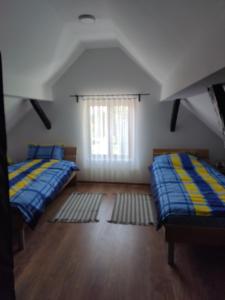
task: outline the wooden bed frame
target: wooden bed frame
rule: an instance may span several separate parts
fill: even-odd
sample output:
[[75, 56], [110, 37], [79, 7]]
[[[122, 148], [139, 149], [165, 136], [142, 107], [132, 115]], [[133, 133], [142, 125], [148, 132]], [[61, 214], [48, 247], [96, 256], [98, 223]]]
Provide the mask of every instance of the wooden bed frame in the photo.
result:
[[[17, 251], [22, 251], [25, 247], [25, 229], [27, 225], [24, 221], [21, 214], [19, 210], [15, 208], [12, 208], [12, 215], [13, 231], [14, 235], [16, 238], [18, 243], [18, 247]], [[76, 162], [76, 154], [77, 150], [76, 147], [72, 147], [70, 146], [68, 147], [64, 147], [64, 159], [67, 160], [71, 161]], [[77, 175], [77, 171], [73, 171], [69, 178], [57, 194], [58, 195], [61, 191], [65, 189], [65, 187], [69, 184], [74, 184], [76, 183]]]
[[[221, 227], [205, 226], [190, 225], [170, 224], [164, 224], [165, 230], [165, 239], [168, 244], [168, 264], [173, 267], [174, 263], [174, 257], [175, 243], [186, 243], [214, 245], [225, 245], [225, 228]], [[176, 149], [153, 149], [153, 158], [159, 155], [166, 154], [176, 153], [180, 153], [184, 152], [192, 154], [204, 160], [209, 161], [209, 151], [206, 149], [185, 149], [180, 148]]]

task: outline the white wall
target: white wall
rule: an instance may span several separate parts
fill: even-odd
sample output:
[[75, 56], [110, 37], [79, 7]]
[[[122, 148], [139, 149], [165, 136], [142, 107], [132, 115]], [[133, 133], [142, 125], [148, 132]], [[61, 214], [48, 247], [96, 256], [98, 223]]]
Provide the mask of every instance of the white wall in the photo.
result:
[[220, 125], [219, 127], [219, 122], [217, 114], [214, 107], [212, 103], [208, 92], [204, 92], [195, 96], [189, 97], [186, 101], [182, 102], [184, 103], [186, 108], [187, 108], [194, 114], [210, 129], [222, 139], [222, 135]]
[[22, 120], [31, 108], [31, 106], [29, 102], [25, 100], [21, 99], [13, 98], [9, 97], [5, 97], [4, 100], [5, 111], [6, 121], [6, 128], [8, 133]]
[[41, 100], [46, 100], [51, 101], [53, 96], [52, 95], [52, 88], [47, 85], [46, 85], [27, 77], [22, 78], [24, 77], [21, 75], [13, 76], [8, 74], [7, 70], [3, 69], [4, 77], [3, 79], [4, 83], [4, 93], [6, 96], [15, 98], [20, 99], [29, 99], [29, 98]]
[[[220, 11], [223, 13], [223, 16], [220, 23], [217, 19], [217, 27], [211, 26], [211, 30], [205, 32], [205, 37], [199, 41], [198, 45], [195, 45], [195, 47], [190, 49], [182, 59], [176, 64], [174, 68], [170, 73], [167, 79], [162, 82], [162, 87], [161, 100], [165, 100], [171, 98], [175, 94], [192, 85], [210, 75], [220, 70], [225, 67], [225, 39], [221, 38], [224, 34], [225, 25], [224, 23], [225, 19], [224, 16], [224, 9]], [[210, 19], [209, 22], [210, 25]]]
[[152, 158], [152, 149], [155, 147], [192, 147], [209, 148], [212, 159], [219, 159], [224, 158], [224, 151], [222, 141], [213, 133], [199, 120], [185, 108], [181, 106], [178, 118], [177, 129], [173, 134], [169, 130], [170, 119], [172, 106], [172, 102], [159, 103], [160, 93], [160, 86], [144, 72], [118, 48], [112, 48], [110, 49], [100, 49], [88, 50], [78, 59], [55, 85], [53, 91], [55, 101], [51, 103], [41, 103], [52, 122], [52, 130], [46, 130], [34, 111], [30, 111], [17, 128], [9, 133], [9, 152], [14, 159], [23, 159], [25, 155], [27, 143], [31, 142], [38, 143], [63, 143], [67, 145], [77, 145], [78, 149], [78, 163], [80, 158], [79, 152], [82, 148], [80, 136], [81, 125], [80, 121], [80, 105], [68, 96], [71, 94], [78, 93], [84, 94], [95, 93], [150, 92], [151, 95], [142, 99], [138, 106], [137, 114], [140, 121], [139, 135], [140, 143], [140, 162], [141, 166], [139, 175], [137, 174], [136, 182], [148, 182], [149, 179], [147, 167], [150, 163]]

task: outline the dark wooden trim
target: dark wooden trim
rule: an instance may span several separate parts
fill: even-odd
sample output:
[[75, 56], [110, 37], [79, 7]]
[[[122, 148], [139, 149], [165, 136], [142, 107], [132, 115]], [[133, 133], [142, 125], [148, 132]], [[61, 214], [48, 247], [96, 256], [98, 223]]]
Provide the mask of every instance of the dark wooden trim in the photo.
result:
[[7, 158], [7, 143], [5, 121], [3, 90], [2, 67], [1, 52], [0, 54], [0, 294], [0, 298], [6, 300], [14, 300], [15, 298], [14, 282], [13, 265], [12, 238], [12, 230], [11, 213], [9, 201], [9, 185], [8, 181]]
[[173, 104], [172, 115], [171, 114], [170, 130], [172, 132], [174, 132], [176, 128], [176, 124], [179, 110], [180, 104], [180, 99], [176, 99]]
[[201, 148], [203, 149], [193, 148], [154, 148], [153, 151], [153, 158], [154, 158], [160, 155], [176, 153], [188, 153], [193, 155], [199, 158], [204, 160], [209, 161], [209, 150], [207, 149]]
[[225, 245], [225, 228], [219, 227], [207, 226], [187, 225], [165, 224], [165, 238], [168, 245], [168, 264], [172, 266], [174, 265], [174, 251], [175, 243], [182, 243], [197, 244], [214, 245], [218, 246], [221, 245]]
[[212, 88], [213, 91], [218, 105], [220, 115], [222, 119], [224, 124], [225, 124], [225, 91], [223, 85], [224, 84], [215, 84], [217, 85], [213, 85]]
[[47, 129], [51, 129], [51, 123], [43, 109], [39, 103], [38, 100], [30, 99], [30, 102], [36, 112], [40, 118]]
[[174, 242], [168, 242], [168, 264], [173, 267], [174, 265], [174, 254], [175, 246]]

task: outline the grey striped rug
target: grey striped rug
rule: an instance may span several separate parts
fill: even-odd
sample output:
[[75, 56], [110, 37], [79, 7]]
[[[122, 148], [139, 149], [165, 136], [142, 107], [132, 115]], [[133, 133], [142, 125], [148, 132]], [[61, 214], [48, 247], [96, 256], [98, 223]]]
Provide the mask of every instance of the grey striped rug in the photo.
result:
[[121, 193], [116, 195], [116, 199], [113, 210], [111, 219], [109, 222], [120, 224], [146, 225], [153, 224], [154, 222], [154, 214], [151, 203], [151, 199], [150, 195], [146, 194], [130, 193]]
[[64, 204], [59, 211], [51, 221], [52, 222], [78, 223], [94, 222], [98, 222], [97, 217], [103, 195], [102, 193], [72, 193]]

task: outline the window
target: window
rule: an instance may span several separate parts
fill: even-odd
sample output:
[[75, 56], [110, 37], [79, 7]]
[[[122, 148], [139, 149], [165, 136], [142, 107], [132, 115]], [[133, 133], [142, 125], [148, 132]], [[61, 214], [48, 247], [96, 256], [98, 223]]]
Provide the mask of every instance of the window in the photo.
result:
[[119, 182], [132, 180], [136, 173], [138, 168], [137, 153], [137, 141], [135, 138], [136, 124], [135, 122], [137, 97], [119, 96], [103, 96], [83, 96], [81, 104], [81, 111], [82, 117], [81, 121], [82, 123], [81, 129], [82, 137], [82, 149], [80, 153], [82, 163], [81, 167], [84, 180], [103, 181], [117, 181]]
[[89, 125], [90, 139], [90, 152], [92, 160], [119, 160], [128, 161], [132, 159], [133, 147], [133, 118], [134, 112], [133, 107], [130, 102], [126, 101], [116, 101], [114, 102], [109, 100], [104, 102], [100, 101], [98, 102], [90, 103], [89, 108], [89, 115], [90, 121]]
[[118, 96], [90, 97], [83, 99], [84, 117], [84, 125], [86, 128], [84, 131], [84, 144], [86, 156], [88, 157], [89, 161], [121, 161], [128, 162], [134, 160], [134, 142], [135, 120], [135, 97]]
[[133, 119], [134, 112], [133, 107], [127, 100], [121, 101], [103, 100], [105, 101], [95, 101], [95, 103], [90, 103], [89, 108], [89, 115], [90, 121], [89, 126], [90, 126], [89, 130], [90, 134], [89, 138], [90, 140], [90, 151], [91, 159], [96, 160], [107, 160], [116, 161], [114, 160], [127, 161], [132, 160], [133, 150], [133, 127], [134, 117]]

